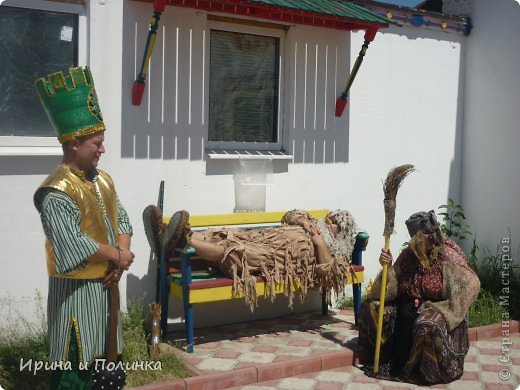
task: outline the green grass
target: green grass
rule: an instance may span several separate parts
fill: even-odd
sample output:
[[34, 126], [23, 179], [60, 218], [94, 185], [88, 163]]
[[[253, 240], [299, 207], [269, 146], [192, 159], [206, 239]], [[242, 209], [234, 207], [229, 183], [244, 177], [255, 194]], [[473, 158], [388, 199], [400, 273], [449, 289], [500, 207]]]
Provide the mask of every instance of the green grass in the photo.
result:
[[[354, 307], [354, 301], [353, 297], [349, 297], [343, 296], [337, 303], [337, 308], [341, 310], [343, 309], [352, 308]], [[362, 297], [362, 300], [366, 299], [364, 298], [366, 297]]]
[[[0, 386], [6, 390], [30, 389], [35, 390], [44, 390], [49, 388], [50, 371], [43, 369], [36, 371], [36, 375], [27, 368], [20, 372], [20, 359], [47, 362], [48, 348], [48, 342], [46, 320], [41, 298], [38, 293], [38, 309], [35, 322], [31, 323], [22, 317], [16, 310], [16, 306], [10, 298], [0, 298], [0, 304], [12, 306], [10, 311], [15, 313], [14, 318], [9, 318], [8, 325], [0, 328]], [[123, 361], [130, 363], [151, 361], [148, 351], [148, 339], [147, 320], [142, 299], [128, 302], [128, 312], [122, 314], [122, 323], [125, 346], [123, 352]], [[174, 354], [162, 354], [160, 358], [162, 370], [128, 370], [127, 387], [130, 387], [187, 377], [192, 375], [180, 358]]]
[[[520, 268], [517, 264], [517, 261], [506, 263], [502, 260], [502, 254], [499, 245], [494, 253], [486, 248], [481, 248], [474, 239], [471, 251], [469, 257], [469, 264], [477, 274], [481, 283], [481, 290], [480, 299], [483, 289], [497, 301], [502, 296], [507, 305], [502, 306], [502, 310], [506, 310], [509, 314], [510, 319], [520, 320], [520, 295], [516, 292], [520, 291]], [[489, 302], [489, 297], [485, 295], [486, 302]], [[506, 264], [507, 268], [503, 268]], [[504, 318], [500, 317], [500, 321]]]
[[343, 309], [350, 308], [354, 307], [353, 297], [343, 297], [337, 304], [337, 308], [339, 309]]
[[[123, 353], [123, 360], [129, 363], [143, 361], [151, 361], [148, 351], [148, 338], [149, 330], [147, 326], [147, 321], [142, 300], [138, 300], [129, 302], [127, 311], [122, 318], [123, 332], [123, 338], [125, 342], [125, 347]], [[129, 387], [177, 379], [190, 376], [192, 375], [180, 358], [174, 354], [162, 354], [160, 359], [162, 364], [162, 370], [129, 370], [127, 374], [127, 386]]]
[[[337, 308], [341, 310], [343, 309], [352, 308], [354, 307], [354, 300], [353, 296], [348, 296], [342, 295], [344, 296], [341, 296], [336, 305]], [[364, 301], [367, 297], [366, 285], [363, 285], [363, 286], [361, 294], [361, 301]], [[370, 280], [369, 285], [371, 282]]]
[[6, 319], [7, 325], [0, 328], [0, 384], [5, 390], [18, 389], [27, 389], [40, 390], [47, 389], [50, 375], [49, 371], [39, 370], [35, 374], [27, 368], [20, 372], [20, 361], [22, 357], [25, 363], [30, 360], [47, 362], [48, 344], [46, 321], [42, 306], [42, 299], [37, 291], [36, 302], [37, 311], [36, 314], [36, 321], [32, 323], [26, 320], [17, 310], [16, 304], [9, 298], [0, 297], [0, 304], [5, 307], [8, 307], [8, 312], [14, 313], [14, 316]]
[[3, 388], [7, 390], [28, 388], [38, 390], [47, 389], [50, 375], [49, 371], [42, 370], [36, 371], [35, 375], [27, 368], [20, 372], [20, 357], [24, 356], [24, 363], [31, 359], [34, 361], [47, 361], [47, 335], [31, 334], [23, 337], [9, 338], [0, 337], [0, 383]]
[[500, 304], [499, 298], [483, 288], [481, 288], [477, 299], [468, 311], [469, 323], [469, 327], [476, 327], [484, 325], [492, 324], [501, 322], [504, 309]]

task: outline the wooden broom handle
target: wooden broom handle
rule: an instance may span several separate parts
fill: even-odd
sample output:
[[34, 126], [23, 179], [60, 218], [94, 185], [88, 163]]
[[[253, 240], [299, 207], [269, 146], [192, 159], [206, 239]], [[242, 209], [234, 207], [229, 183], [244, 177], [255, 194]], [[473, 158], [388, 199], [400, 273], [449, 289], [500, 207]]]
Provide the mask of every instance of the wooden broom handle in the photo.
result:
[[[377, 374], [379, 370], [379, 362], [380, 350], [382, 334], [382, 330], [384, 311], [384, 305], [386, 292], [387, 272], [388, 268], [388, 264], [384, 264], [383, 266], [381, 286], [378, 317], [377, 332], [374, 360], [374, 374]], [[385, 236], [385, 251], [388, 251], [390, 246], [390, 235]]]
[[107, 338], [107, 362], [117, 362], [117, 353], [118, 355], [117, 347], [118, 325], [119, 297], [119, 291], [118, 282], [112, 282], [111, 286], [110, 297], [109, 325], [108, 329]]

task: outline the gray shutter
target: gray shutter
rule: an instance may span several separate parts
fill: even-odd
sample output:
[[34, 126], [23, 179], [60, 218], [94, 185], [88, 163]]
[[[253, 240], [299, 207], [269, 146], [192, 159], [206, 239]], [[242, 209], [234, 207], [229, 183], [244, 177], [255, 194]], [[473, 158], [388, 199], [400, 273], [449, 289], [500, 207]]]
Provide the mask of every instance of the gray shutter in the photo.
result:
[[277, 142], [277, 132], [279, 48], [279, 38], [213, 30], [211, 34], [210, 57], [209, 106], [209, 141], [262, 142]]

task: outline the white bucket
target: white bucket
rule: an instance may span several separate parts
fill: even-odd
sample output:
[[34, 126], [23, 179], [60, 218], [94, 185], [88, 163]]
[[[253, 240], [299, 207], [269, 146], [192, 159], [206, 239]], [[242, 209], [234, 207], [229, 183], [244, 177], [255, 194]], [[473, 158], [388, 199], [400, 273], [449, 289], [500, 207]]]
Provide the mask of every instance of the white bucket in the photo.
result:
[[266, 211], [266, 194], [267, 174], [273, 172], [272, 164], [272, 160], [240, 160], [240, 168], [238, 172], [234, 174], [235, 192], [235, 204], [234, 213], [245, 212]]

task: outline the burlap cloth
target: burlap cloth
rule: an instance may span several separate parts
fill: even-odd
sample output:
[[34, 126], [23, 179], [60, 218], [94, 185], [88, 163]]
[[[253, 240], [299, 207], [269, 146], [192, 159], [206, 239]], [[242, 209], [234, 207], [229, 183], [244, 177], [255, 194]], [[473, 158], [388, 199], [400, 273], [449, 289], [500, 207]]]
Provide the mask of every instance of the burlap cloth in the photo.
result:
[[331, 291], [342, 293], [349, 274], [351, 272], [350, 260], [343, 256], [333, 256], [332, 262], [325, 264], [319, 264], [312, 241], [301, 226], [284, 226], [280, 227], [257, 229], [209, 229], [204, 234], [204, 239], [209, 242], [223, 246], [225, 250], [223, 258], [218, 264], [221, 271], [227, 276], [233, 279], [233, 292], [235, 296], [243, 294], [252, 312], [257, 305], [257, 297], [255, 276], [263, 276], [267, 281], [265, 296], [273, 301], [275, 297], [275, 289], [277, 284], [283, 284], [285, 294], [289, 299], [289, 307], [292, 308], [294, 296], [297, 292], [295, 287], [299, 286], [298, 292], [302, 301], [309, 290], [316, 290], [327, 289], [327, 298], [330, 304]]

